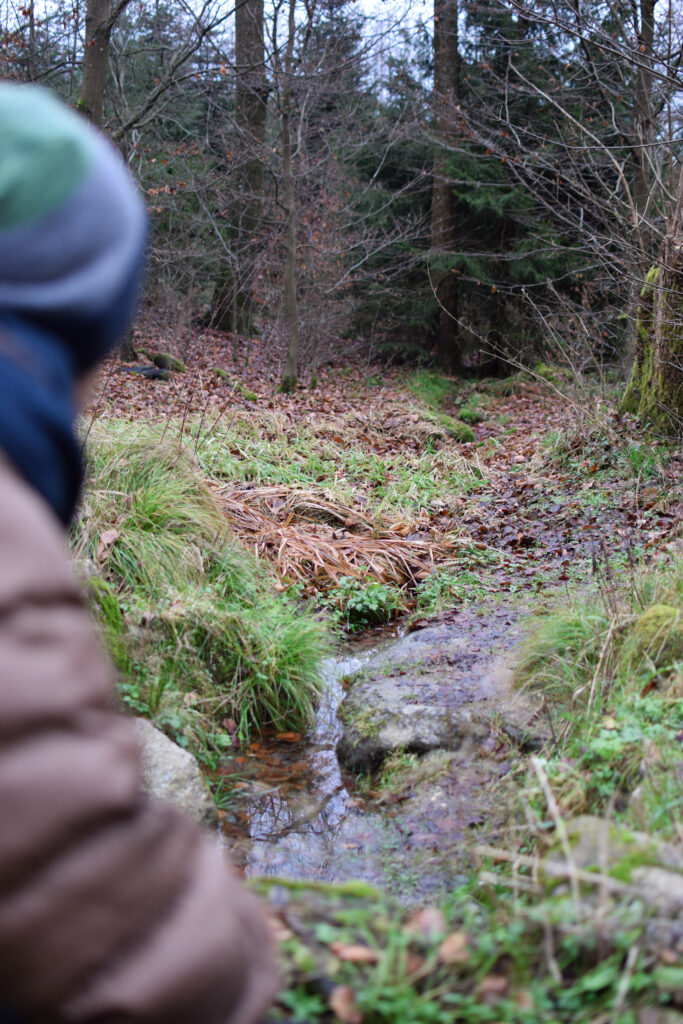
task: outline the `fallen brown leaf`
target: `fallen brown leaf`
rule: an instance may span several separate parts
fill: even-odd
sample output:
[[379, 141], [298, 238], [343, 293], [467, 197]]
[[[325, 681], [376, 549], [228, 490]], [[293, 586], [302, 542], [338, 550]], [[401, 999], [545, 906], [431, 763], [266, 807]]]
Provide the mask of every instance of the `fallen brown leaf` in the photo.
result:
[[412, 976], [421, 971], [425, 964], [424, 958], [413, 952], [408, 951], [406, 955], [406, 959], [405, 963], [407, 976]]
[[412, 934], [418, 935], [426, 939], [432, 939], [446, 932], [446, 921], [443, 913], [438, 907], [425, 907], [413, 914], [407, 921], [404, 926], [406, 931]]
[[112, 545], [113, 545], [120, 535], [119, 531], [115, 529], [110, 529], [100, 534], [97, 550], [97, 558], [100, 562], [105, 560]]
[[353, 989], [349, 986], [339, 985], [334, 987], [330, 995], [329, 1004], [332, 1011], [341, 1024], [362, 1024], [363, 1018], [362, 1012], [358, 1006]]
[[502, 975], [491, 974], [484, 977], [480, 983], [477, 990], [478, 998], [482, 1002], [492, 1006], [507, 995], [509, 988], [509, 980], [506, 976]]
[[294, 743], [299, 742], [302, 738], [302, 734], [298, 732], [284, 732], [276, 734], [276, 740], [290, 743]]
[[294, 934], [279, 917], [269, 915], [267, 919], [269, 932], [274, 942], [283, 942], [292, 938]]
[[361, 944], [346, 944], [342, 942], [334, 942], [330, 944], [330, 949], [339, 959], [347, 962], [363, 964], [374, 964], [378, 962], [380, 958], [379, 952]]
[[439, 949], [439, 958], [441, 962], [447, 965], [452, 965], [466, 963], [470, 957], [470, 952], [468, 946], [467, 936], [463, 933], [450, 933], [442, 943]]

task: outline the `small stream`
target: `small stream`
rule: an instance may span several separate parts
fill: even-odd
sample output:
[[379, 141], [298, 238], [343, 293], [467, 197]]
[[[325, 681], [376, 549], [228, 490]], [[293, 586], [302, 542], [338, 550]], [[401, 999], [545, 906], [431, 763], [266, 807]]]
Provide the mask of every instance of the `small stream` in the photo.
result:
[[[498, 788], [499, 778], [509, 770], [508, 753], [498, 738], [489, 750], [484, 743], [474, 750], [465, 743], [446, 773], [418, 797], [400, 802], [376, 799], [366, 780], [362, 790], [354, 776], [342, 771], [335, 752], [342, 727], [336, 712], [344, 696], [344, 679], [363, 667], [380, 653], [388, 654], [402, 635], [394, 629], [392, 633], [377, 631], [325, 666], [327, 688], [317, 713], [315, 727], [303, 738], [294, 734], [266, 737], [248, 750], [227, 758], [220, 773], [227, 798], [220, 826], [232, 859], [245, 876], [275, 876], [324, 882], [361, 879], [408, 898], [451, 886], [461, 876], [463, 851], [470, 827], [489, 817], [489, 790]], [[494, 615], [491, 622], [465, 612], [452, 629], [470, 645], [461, 670], [449, 662], [449, 676], [455, 688], [458, 675], [479, 679], [490, 675], [492, 665], [516, 635], [509, 619]]]
[[[225, 768], [226, 775], [237, 778], [235, 808], [230, 808], [223, 819], [222, 829], [230, 847], [232, 858], [247, 876], [282, 876], [323, 881], [334, 881], [360, 877], [377, 881], [381, 879], [372, 864], [377, 839], [384, 836], [386, 825], [384, 817], [374, 812], [356, 792], [353, 777], [343, 777], [335, 750], [342, 729], [337, 710], [344, 696], [343, 680], [363, 667], [398, 635], [395, 629], [389, 634], [374, 634], [342, 657], [327, 659], [324, 666], [325, 690], [318, 709], [314, 728], [297, 743], [266, 738], [245, 762], [238, 758], [230, 759]], [[358, 854], [362, 849], [366, 863], [361, 866]], [[246, 782], [241, 778], [242, 773], [249, 776]]]

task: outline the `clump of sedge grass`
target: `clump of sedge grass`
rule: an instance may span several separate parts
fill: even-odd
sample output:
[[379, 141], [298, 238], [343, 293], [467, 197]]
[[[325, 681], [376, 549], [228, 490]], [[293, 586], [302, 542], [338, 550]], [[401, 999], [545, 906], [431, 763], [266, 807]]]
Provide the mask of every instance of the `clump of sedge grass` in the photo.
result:
[[122, 697], [136, 710], [150, 714], [171, 732], [185, 737], [185, 742], [205, 741], [215, 723], [232, 718], [244, 740], [266, 723], [284, 729], [300, 729], [310, 722], [321, 687], [320, 662], [328, 647], [324, 627], [278, 592], [276, 581], [254, 557], [229, 536], [221, 509], [194, 466], [192, 452], [182, 446], [180, 432], [113, 422], [97, 425], [90, 434], [88, 486], [72, 539], [76, 557], [90, 566], [88, 591], [106, 641], [122, 675]]
[[[683, 822], [683, 801], [675, 769], [680, 760], [680, 738], [683, 722], [683, 558], [678, 554], [661, 570], [635, 573], [629, 580], [610, 578], [601, 599], [578, 599], [544, 618], [523, 645], [516, 668], [517, 682], [542, 692], [547, 713], [554, 719], [554, 742], [547, 755], [547, 772], [560, 812], [570, 816], [579, 812], [619, 813], [631, 826], [673, 836]], [[528, 800], [542, 818], [545, 800], [530, 781]]]

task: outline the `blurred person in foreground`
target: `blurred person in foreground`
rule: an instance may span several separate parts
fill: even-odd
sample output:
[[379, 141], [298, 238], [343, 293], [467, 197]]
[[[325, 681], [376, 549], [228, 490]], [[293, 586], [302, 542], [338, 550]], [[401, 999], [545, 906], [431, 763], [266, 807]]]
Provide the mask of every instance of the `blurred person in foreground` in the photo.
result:
[[77, 388], [130, 322], [138, 286], [146, 231], [143, 205], [118, 153], [86, 123], [39, 88], [1, 84], [0, 89], [0, 1020], [82, 1024], [254, 1024], [271, 1000], [276, 981], [266, 924], [258, 904], [229, 872], [211, 840], [170, 807], [151, 801], [141, 790], [140, 760], [133, 725], [114, 710], [111, 669], [101, 652], [67, 559], [65, 529], [73, 514], [81, 485], [81, 462], [74, 430]]

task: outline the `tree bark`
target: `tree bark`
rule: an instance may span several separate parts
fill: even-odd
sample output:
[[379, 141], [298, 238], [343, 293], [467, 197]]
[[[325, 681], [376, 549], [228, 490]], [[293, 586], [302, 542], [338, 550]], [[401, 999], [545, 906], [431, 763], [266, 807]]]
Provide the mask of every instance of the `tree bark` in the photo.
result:
[[287, 334], [287, 352], [285, 370], [280, 387], [283, 392], [293, 392], [296, 386], [298, 377], [299, 333], [297, 291], [296, 232], [296, 210], [293, 167], [291, 130], [293, 50], [295, 31], [295, 12], [296, 0], [289, 0], [289, 15], [288, 36], [284, 64], [284, 79], [281, 99], [283, 204], [286, 210], [284, 288], [284, 318]]
[[35, 81], [37, 77], [37, 58], [36, 35], [35, 6], [34, 0], [31, 0], [28, 10], [29, 12], [29, 42], [28, 65], [28, 81], [31, 82]]
[[683, 436], [683, 239], [681, 231], [681, 220], [683, 213], [683, 169], [680, 173], [676, 206], [667, 236], [663, 244], [659, 262], [649, 270], [641, 291], [636, 324], [636, 347], [634, 364], [629, 384], [622, 401], [622, 409], [636, 415], [662, 433], [673, 436]]
[[107, 78], [110, 34], [113, 26], [110, 22], [110, 0], [88, 0], [85, 19], [85, 46], [83, 58], [81, 94], [79, 101], [79, 108], [96, 126], [102, 126], [104, 112], [104, 95]]
[[138, 354], [134, 346], [133, 333], [133, 328], [129, 327], [122, 336], [119, 346], [119, 356], [121, 360], [128, 362], [137, 360]]
[[646, 258], [651, 235], [647, 225], [652, 189], [652, 162], [654, 157], [655, 125], [652, 90], [653, 86], [652, 75], [654, 32], [654, 11], [656, 0], [640, 0], [640, 23], [637, 36], [638, 42], [636, 54], [637, 59], [634, 104], [635, 136], [631, 149], [631, 158], [633, 181], [633, 199], [637, 221], [636, 228], [642, 236], [641, 247]]
[[[457, 105], [460, 64], [458, 41], [458, 0], [434, 0], [434, 83], [433, 98], [434, 128], [436, 139], [433, 162], [432, 208], [431, 217], [431, 252], [440, 262], [457, 248], [456, 200], [448, 173], [448, 144], [453, 131], [452, 119]], [[460, 366], [461, 357], [458, 322], [458, 288], [455, 274], [440, 267], [434, 274], [434, 288], [439, 305], [437, 336], [437, 358], [441, 367], [448, 372], [455, 372]]]
[[635, 360], [630, 381], [622, 402], [622, 410], [636, 414], [640, 420], [653, 426], [658, 432], [672, 436], [683, 436], [683, 254], [675, 248], [670, 248], [666, 261], [652, 267], [648, 273], [640, 295], [637, 320]]
[[258, 236], [262, 217], [263, 193], [263, 160], [261, 151], [265, 142], [268, 88], [265, 70], [264, 27], [264, 0], [247, 0], [237, 6], [235, 17], [235, 53], [238, 72], [236, 83], [236, 123], [246, 157], [240, 176], [234, 231], [237, 255], [237, 268], [227, 268], [217, 281], [212, 304], [212, 322], [219, 329], [244, 334], [252, 334], [252, 291], [260, 249]]
[[634, 125], [630, 148], [631, 179], [633, 210], [633, 242], [635, 253], [635, 280], [630, 289], [625, 358], [626, 367], [635, 367], [640, 347], [638, 328], [640, 280], [653, 257], [654, 232], [649, 222], [653, 177], [651, 163], [654, 157], [655, 125], [652, 91], [652, 74], [654, 31], [654, 9], [656, 0], [640, 0], [640, 6], [634, 10], [635, 29], [637, 37], [634, 100]]
[[[85, 46], [83, 56], [81, 90], [78, 106], [82, 113], [97, 127], [101, 129], [104, 119], [104, 98], [107, 81], [110, 38], [114, 25], [131, 0], [118, 0], [114, 7], [111, 0], [87, 0], [85, 20]], [[138, 357], [133, 344], [132, 326], [124, 334], [119, 344], [119, 356], [122, 361], [132, 361]]]

